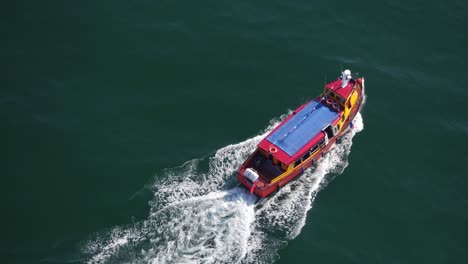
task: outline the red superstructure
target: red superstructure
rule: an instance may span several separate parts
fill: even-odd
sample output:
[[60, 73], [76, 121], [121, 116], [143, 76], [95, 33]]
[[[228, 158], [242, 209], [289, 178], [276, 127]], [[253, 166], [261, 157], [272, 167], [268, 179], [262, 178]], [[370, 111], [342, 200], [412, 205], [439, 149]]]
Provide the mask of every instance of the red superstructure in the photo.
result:
[[361, 107], [364, 87], [364, 78], [352, 79], [350, 71], [346, 69], [338, 79], [326, 85], [322, 94], [311, 101], [302, 105], [284, 120], [259, 143], [257, 148], [237, 171], [237, 178], [244, 186], [260, 197], [265, 197], [275, 191], [300, 174], [306, 169], [314, 164], [329, 150], [350, 124]]

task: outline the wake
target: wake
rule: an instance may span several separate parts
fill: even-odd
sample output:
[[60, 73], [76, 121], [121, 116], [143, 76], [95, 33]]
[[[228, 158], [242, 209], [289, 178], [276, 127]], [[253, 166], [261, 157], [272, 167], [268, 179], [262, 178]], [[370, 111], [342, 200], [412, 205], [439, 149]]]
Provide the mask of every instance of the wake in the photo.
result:
[[359, 112], [353, 121], [354, 127], [343, 136], [340, 144], [336, 144], [328, 154], [318, 162], [315, 170], [308, 170], [302, 175], [282, 188], [277, 194], [256, 205], [257, 198], [251, 195], [244, 188], [236, 187], [235, 171], [254, 149], [257, 145], [286, 115], [271, 121], [269, 126], [260, 134], [243, 142], [227, 146], [219, 150], [211, 158], [191, 160], [179, 167], [163, 170], [151, 188], [154, 192], [154, 197], [150, 202], [150, 212], [147, 219], [124, 227], [115, 227], [111, 231], [101, 234], [87, 243], [83, 250], [88, 263], [106, 263], [111, 262], [132, 263], [270, 263], [278, 259], [277, 250], [285, 246], [286, 241], [293, 239], [300, 233], [306, 222], [306, 216], [318, 191], [325, 186], [332, 177], [342, 173], [348, 164], [347, 159], [351, 149], [353, 136], [364, 129], [362, 117]]

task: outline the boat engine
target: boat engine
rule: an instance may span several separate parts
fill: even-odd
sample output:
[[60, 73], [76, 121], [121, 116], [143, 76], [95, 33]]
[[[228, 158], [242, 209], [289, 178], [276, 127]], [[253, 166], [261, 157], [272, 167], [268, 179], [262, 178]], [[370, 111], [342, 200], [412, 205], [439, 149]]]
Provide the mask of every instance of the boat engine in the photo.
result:
[[250, 181], [255, 182], [259, 177], [258, 173], [254, 170], [251, 168], [247, 168], [245, 171], [245, 172], [244, 176], [250, 180]]

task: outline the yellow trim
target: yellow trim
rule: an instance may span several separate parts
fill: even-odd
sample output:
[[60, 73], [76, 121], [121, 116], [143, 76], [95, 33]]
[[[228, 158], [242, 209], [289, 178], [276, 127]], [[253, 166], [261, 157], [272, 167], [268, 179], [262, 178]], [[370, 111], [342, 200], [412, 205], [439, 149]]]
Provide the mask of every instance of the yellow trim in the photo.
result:
[[291, 171], [288, 168], [288, 171], [287, 171], [275, 178], [269, 183], [272, 184], [273, 184], [279, 181], [289, 175]]
[[[359, 84], [356, 82], [354, 86], [350, 96], [345, 100], [344, 106], [344, 110], [340, 120], [337, 125], [341, 126], [338, 132], [339, 133], [344, 129], [343, 125], [346, 121], [351, 111], [355, 106], [358, 99], [358, 93], [356, 90]], [[309, 162], [313, 157], [315, 155], [324, 148], [324, 144], [320, 145], [313, 153], [310, 153], [310, 156], [306, 160], [301, 162], [296, 168], [293, 163], [289, 165], [288, 169], [277, 177], [272, 180], [270, 184], [274, 184], [288, 176], [294, 171], [300, 167], [305, 163]], [[336, 93], [332, 91], [325, 87], [321, 97], [325, 95], [329, 96], [328, 91], [335, 95]], [[350, 106], [351, 107], [347, 107], [349, 102]]]
[[310, 154], [309, 158], [308, 158], [300, 163], [298, 166], [294, 167], [294, 163], [290, 164], [288, 170], [272, 180], [270, 184], [273, 184], [277, 182], [290, 175], [294, 170], [298, 168], [303, 164], [309, 162], [312, 158], [313, 160], [313, 156], [317, 154], [323, 147], [318, 147], [314, 152]]

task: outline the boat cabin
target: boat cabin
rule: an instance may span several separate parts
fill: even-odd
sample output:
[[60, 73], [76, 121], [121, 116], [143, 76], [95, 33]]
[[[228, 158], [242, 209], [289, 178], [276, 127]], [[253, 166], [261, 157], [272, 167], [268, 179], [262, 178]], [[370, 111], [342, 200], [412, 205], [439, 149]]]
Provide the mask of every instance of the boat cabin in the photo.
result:
[[297, 108], [259, 143], [257, 148], [237, 171], [237, 178], [242, 184], [261, 197], [265, 197], [285, 184], [309, 167], [313, 166], [331, 147], [341, 136], [359, 110], [362, 100], [364, 78], [359, 78], [353, 81], [350, 70], [345, 70], [338, 79], [325, 85], [323, 93], [319, 96]]
[[[351, 77], [351, 74], [349, 70], [346, 70], [338, 79], [332, 82], [327, 84], [324, 89], [322, 96], [322, 100], [325, 99], [325, 102], [329, 105], [336, 106], [337, 103], [341, 110], [346, 107], [345, 103], [349, 103], [350, 96], [354, 90], [356, 83]], [[348, 104], [348, 108], [351, 106]]]

